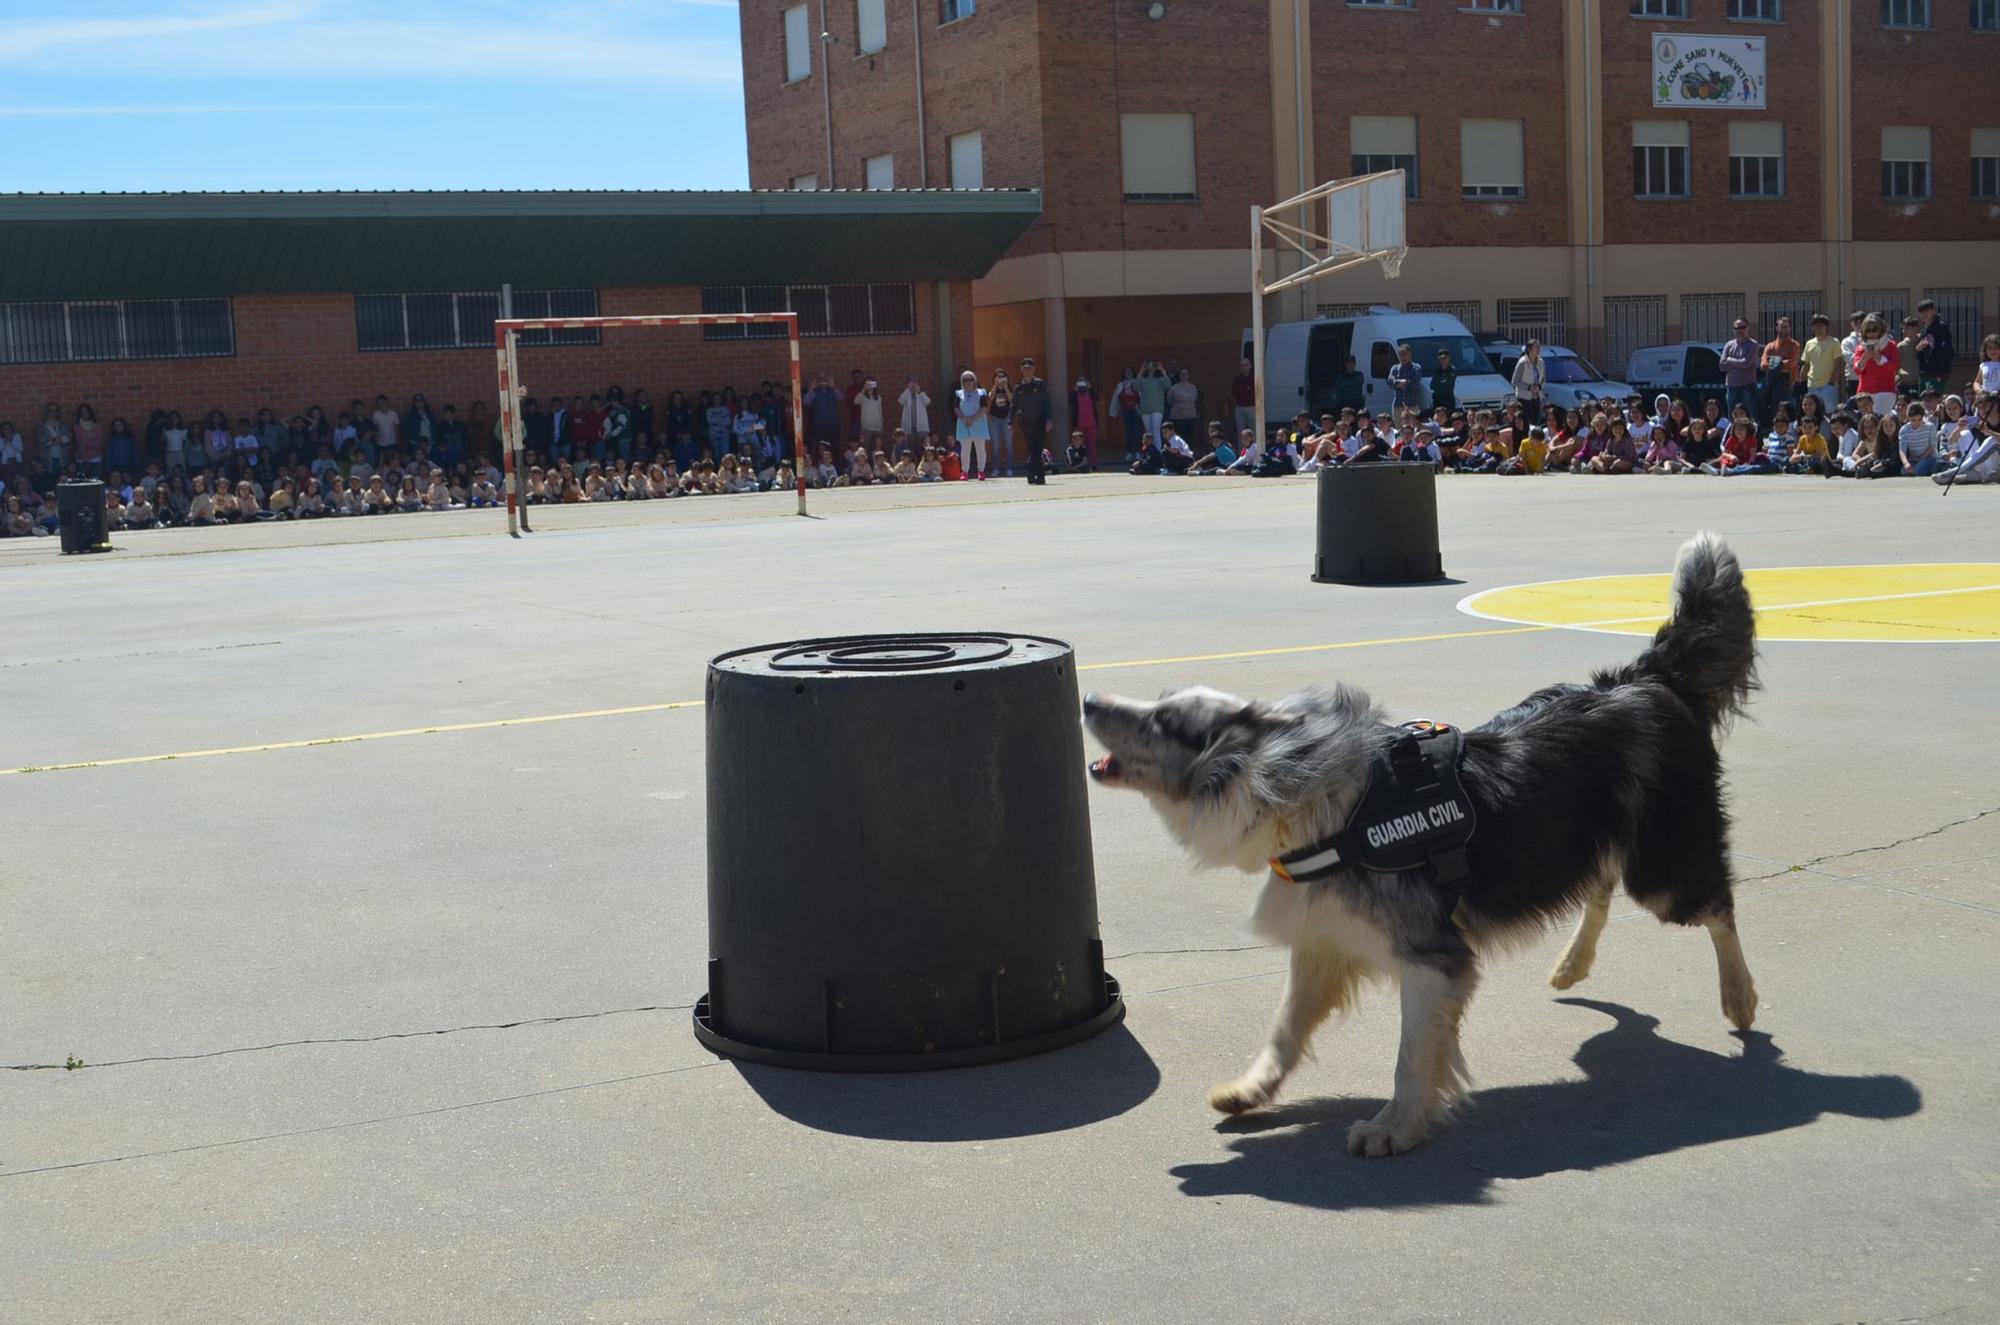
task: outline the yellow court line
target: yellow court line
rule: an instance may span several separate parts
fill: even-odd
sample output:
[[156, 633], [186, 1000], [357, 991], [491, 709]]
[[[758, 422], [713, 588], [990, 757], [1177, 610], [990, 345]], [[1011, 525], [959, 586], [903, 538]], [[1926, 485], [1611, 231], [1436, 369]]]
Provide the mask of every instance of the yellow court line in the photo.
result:
[[365, 742], [421, 735], [489, 729], [672, 710], [703, 706], [702, 699], [432, 726], [170, 753], [135, 756], [57, 764], [0, 769], [0, 776], [132, 765]]
[[[696, 699], [563, 713], [409, 728], [378, 732], [34, 766], [0, 768], [0, 776], [124, 766], [355, 743], [421, 735], [482, 730], [702, 707], [705, 701]], [[1492, 636], [1547, 632], [1561, 628], [1542, 623], [1333, 643], [1079, 665], [1078, 672], [1267, 657]]]

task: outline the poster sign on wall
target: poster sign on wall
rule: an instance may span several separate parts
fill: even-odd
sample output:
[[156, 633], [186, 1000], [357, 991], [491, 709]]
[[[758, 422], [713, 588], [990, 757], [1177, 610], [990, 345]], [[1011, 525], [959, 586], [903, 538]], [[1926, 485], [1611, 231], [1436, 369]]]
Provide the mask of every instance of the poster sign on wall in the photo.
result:
[[1663, 108], [1766, 109], [1766, 51], [1764, 38], [1665, 33], [1653, 37], [1653, 106]]

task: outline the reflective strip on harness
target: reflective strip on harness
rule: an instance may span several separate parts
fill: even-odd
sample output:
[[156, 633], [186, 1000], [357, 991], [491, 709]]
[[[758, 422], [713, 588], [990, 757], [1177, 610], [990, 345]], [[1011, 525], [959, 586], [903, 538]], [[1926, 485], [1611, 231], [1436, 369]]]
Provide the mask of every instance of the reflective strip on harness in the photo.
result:
[[1447, 724], [1409, 723], [1396, 730], [1386, 753], [1378, 759], [1370, 784], [1340, 832], [1272, 860], [1271, 870], [1287, 882], [1301, 883], [1329, 877], [1345, 866], [1390, 873], [1430, 867], [1440, 886], [1453, 887], [1467, 875], [1464, 850], [1476, 827], [1476, 812], [1459, 779], [1459, 765], [1464, 749], [1464, 736]]

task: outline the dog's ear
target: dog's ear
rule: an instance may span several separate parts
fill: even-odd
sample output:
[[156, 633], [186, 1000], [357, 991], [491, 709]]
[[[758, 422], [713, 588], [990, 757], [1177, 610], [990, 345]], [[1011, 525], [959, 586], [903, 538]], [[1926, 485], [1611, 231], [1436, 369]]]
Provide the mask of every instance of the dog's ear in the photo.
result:
[[1213, 744], [1198, 761], [1191, 797], [1196, 815], [1213, 813], [1232, 792], [1250, 762], [1250, 750], [1238, 744], [1224, 749]]

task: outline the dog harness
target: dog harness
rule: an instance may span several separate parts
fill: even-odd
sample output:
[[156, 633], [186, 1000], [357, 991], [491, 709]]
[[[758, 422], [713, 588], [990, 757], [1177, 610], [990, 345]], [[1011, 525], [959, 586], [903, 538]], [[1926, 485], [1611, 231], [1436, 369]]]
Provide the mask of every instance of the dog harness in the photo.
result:
[[1464, 751], [1464, 734], [1448, 724], [1418, 720], [1389, 730], [1395, 733], [1385, 755], [1378, 756], [1368, 787], [1345, 825], [1333, 835], [1271, 860], [1271, 870], [1287, 883], [1305, 883], [1327, 878], [1346, 867], [1390, 873], [1423, 869], [1452, 903], [1470, 874], [1465, 848], [1477, 826], [1474, 806], [1461, 785], [1459, 770]]

